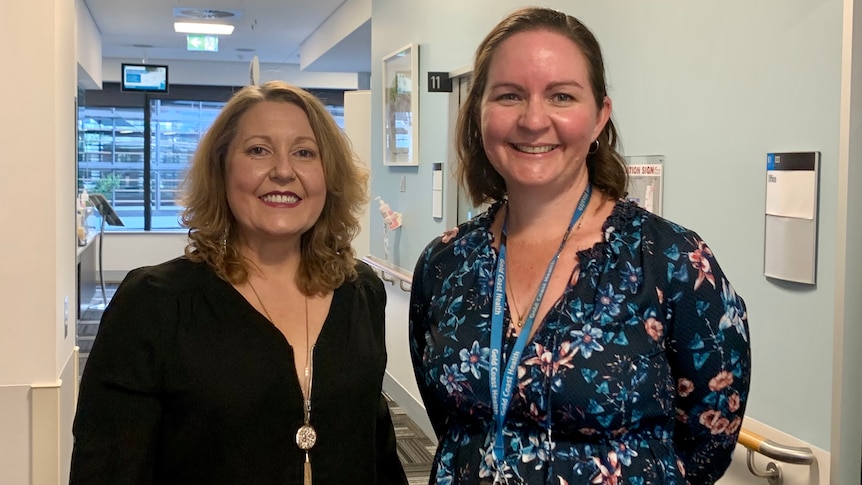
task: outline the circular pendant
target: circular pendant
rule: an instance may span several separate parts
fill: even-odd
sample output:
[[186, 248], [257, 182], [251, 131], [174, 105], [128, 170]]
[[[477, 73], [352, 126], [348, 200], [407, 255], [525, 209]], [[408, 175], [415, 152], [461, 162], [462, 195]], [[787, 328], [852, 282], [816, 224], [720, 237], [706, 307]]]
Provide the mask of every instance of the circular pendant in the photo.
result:
[[300, 449], [304, 450], [308, 450], [312, 448], [315, 444], [317, 439], [317, 435], [315, 429], [307, 424], [299, 428], [296, 434], [296, 443]]

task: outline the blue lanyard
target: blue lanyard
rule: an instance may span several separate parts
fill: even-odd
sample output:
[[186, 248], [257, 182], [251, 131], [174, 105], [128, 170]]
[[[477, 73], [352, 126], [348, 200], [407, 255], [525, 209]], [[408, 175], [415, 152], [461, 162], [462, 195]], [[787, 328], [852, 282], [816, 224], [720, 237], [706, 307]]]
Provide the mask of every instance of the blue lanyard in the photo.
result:
[[530, 335], [535, 318], [557, 261], [574, 226], [585, 210], [591, 195], [591, 187], [588, 183], [573, 214], [571, 221], [556, 253], [552, 258], [536, 294], [529, 313], [507, 361], [502, 381], [500, 377], [503, 339], [503, 317], [506, 299], [506, 235], [508, 220], [508, 208], [504, 221], [495, 278], [491, 333], [491, 345], [489, 379], [493, 413], [496, 426], [496, 436], [494, 444], [494, 456], [500, 473], [500, 465], [504, 459], [503, 427], [507, 410], [516, 384], [516, 374], [522, 352]]

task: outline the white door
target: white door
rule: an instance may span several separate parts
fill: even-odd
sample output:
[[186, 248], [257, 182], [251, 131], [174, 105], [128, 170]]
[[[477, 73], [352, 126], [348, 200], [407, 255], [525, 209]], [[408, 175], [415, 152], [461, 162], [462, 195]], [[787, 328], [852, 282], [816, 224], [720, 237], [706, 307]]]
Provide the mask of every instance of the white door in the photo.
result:
[[[349, 91], [344, 93], [344, 130], [351, 142], [360, 164], [370, 171], [371, 145], [371, 90]], [[353, 248], [358, 259], [368, 255], [370, 251], [370, 215], [368, 209], [369, 205], [367, 204], [359, 219], [360, 223], [360, 232], [353, 241]], [[370, 180], [369, 182], [369, 195], [370, 193]]]

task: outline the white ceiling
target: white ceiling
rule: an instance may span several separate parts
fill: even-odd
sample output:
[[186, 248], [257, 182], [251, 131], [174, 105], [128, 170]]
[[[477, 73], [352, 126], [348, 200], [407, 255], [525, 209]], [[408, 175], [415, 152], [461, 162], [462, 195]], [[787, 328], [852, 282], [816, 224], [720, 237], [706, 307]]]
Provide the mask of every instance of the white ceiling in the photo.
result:
[[[173, 60], [195, 60], [247, 62], [256, 54], [261, 62], [299, 64], [302, 43], [343, 4], [344, 0], [84, 0], [101, 34], [103, 57]], [[173, 32], [174, 20], [191, 20], [175, 18], [175, 13], [189, 9], [192, 16], [207, 16], [208, 11], [223, 11], [236, 14], [227, 21], [235, 26], [233, 35], [219, 37], [219, 52], [187, 52], [185, 35]], [[345, 72], [366, 72], [370, 70], [371, 29], [369, 20], [317, 59], [306, 69], [316, 71]]]

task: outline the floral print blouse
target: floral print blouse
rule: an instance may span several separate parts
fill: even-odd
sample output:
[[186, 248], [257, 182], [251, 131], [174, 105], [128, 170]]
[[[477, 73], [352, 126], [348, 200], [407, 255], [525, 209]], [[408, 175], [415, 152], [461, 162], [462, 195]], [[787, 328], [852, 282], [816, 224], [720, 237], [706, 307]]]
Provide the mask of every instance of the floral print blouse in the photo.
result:
[[[728, 467], [741, 425], [749, 389], [751, 366], [746, 307], [718, 266], [710, 247], [695, 233], [624, 201], [618, 201], [604, 225], [603, 241], [577, 255], [579, 262], [565, 291], [546, 316], [521, 356], [516, 385], [503, 428], [505, 458], [499, 471], [508, 483], [569, 485], [582, 484], [713, 484]], [[498, 472], [493, 455], [495, 432], [489, 386], [490, 323], [497, 254], [489, 227], [503, 203], [496, 203], [488, 211], [431, 242], [419, 258], [414, 274], [410, 310], [411, 354], [419, 388], [439, 442], [429, 483], [442, 485], [490, 483]], [[503, 365], [516, 339], [511, 333], [503, 338]]]

